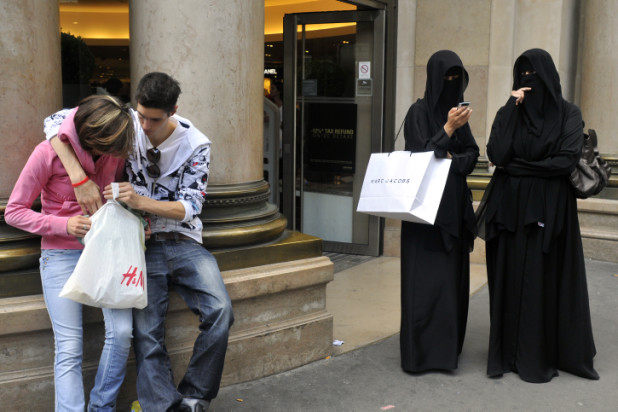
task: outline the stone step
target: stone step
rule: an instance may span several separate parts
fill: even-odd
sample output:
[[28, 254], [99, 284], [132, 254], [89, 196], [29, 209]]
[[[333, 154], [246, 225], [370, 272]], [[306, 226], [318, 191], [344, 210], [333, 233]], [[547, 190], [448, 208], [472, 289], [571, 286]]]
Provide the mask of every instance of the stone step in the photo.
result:
[[[231, 330], [222, 381], [224, 385], [250, 380], [291, 369], [328, 356], [332, 353], [333, 317], [326, 309], [326, 284], [333, 279], [333, 264], [327, 257], [315, 257], [221, 272], [233, 305], [235, 322]], [[0, 299], [0, 362], [2, 366], [0, 373], [0, 399], [16, 410], [46, 410], [53, 402], [53, 373], [54, 345], [50, 322], [42, 295], [26, 296]], [[192, 353], [194, 341], [198, 333], [198, 320], [177, 294], [172, 292], [166, 324], [166, 344], [171, 358], [174, 375], [178, 379], [183, 375]], [[92, 386], [103, 341], [104, 332], [101, 311], [95, 308], [84, 307], [84, 353], [83, 374], [86, 391]], [[135, 399], [135, 365], [132, 355], [127, 366], [127, 375], [118, 399], [119, 405], [128, 404]]]

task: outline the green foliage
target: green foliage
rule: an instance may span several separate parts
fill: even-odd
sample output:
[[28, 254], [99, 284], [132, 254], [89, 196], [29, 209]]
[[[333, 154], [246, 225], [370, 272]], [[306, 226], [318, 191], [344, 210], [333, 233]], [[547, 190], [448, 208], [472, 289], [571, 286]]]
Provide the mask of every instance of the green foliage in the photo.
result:
[[61, 46], [62, 78], [64, 84], [89, 84], [93, 72], [95, 68], [95, 60], [94, 56], [82, 38], [78, 36], [77, 37], [69, 33], [61, 33]]

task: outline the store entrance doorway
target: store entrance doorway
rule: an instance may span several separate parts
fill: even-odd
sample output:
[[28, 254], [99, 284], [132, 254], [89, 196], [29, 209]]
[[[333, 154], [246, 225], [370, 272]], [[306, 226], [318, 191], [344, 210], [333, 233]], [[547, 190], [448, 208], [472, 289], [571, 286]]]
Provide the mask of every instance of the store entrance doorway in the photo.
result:
[[[381, 151], [384, 116], [384, 61], [385, 27], [384, 10], [288, 14], [284, 18], [284, 76], [283, 135], [282, 212], [287, 216], [289, 228], [322, 238], [324, 251], [377, 256], [380, 252], [380, 218], [355, 212], [370, 153]], [[338, 25], [338, 30], [329, 29], [334, 23]]]

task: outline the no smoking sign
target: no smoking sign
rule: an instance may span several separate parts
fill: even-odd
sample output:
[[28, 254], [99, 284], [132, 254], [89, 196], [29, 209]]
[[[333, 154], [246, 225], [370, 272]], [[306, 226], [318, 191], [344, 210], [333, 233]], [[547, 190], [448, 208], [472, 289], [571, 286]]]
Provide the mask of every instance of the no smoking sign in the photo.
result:
[[361, 79], [370, 79], [371, 77], [371, 62], [367, 61], [360, 61], [358, 67], [358, 78]]

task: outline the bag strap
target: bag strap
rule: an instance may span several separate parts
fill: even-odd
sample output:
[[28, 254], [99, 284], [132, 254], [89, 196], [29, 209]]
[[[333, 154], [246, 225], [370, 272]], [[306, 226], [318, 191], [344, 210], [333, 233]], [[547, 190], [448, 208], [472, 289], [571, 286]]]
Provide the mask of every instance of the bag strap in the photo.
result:
[[393, 147], [394, 147], [396, 142], [403, 127], [405, 123], [405, 116], [403, 120], [397, 133], [395, 139], [393, 143]]
[[[393, 149], [394, 147], [396, 142], [405, 123], [405, 119], [406, 121], [405, 117], [401, 124], [394, 140], [393, 145]], [[412, 154], [413, 153], [410, 153], [410, 157]], [[387, 155], [390, 156], [390, 153]]]

